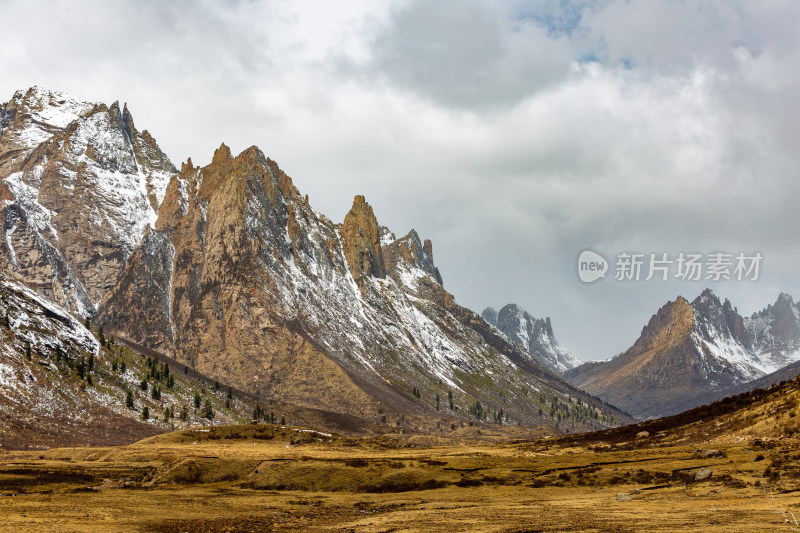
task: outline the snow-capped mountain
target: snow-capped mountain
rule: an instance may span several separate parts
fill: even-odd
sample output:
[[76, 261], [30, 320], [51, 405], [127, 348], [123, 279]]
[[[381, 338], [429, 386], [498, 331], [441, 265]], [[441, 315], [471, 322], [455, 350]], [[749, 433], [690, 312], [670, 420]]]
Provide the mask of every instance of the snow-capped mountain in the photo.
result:
[[[432, 243], [412, 231], [400, 239], [379, 224], [369, 204], [359, 195], [340, 225], [314, 210], [278, 165], [253, 146], [236, 157], [222, 144], [208, 167], [195, 168], [189, 159], [178, 172], [147, 131], [138, 131], [126, 106], [97, 104], [36, 87], [18, 92], [0, 108], [0, 197], [5, 234], [0, 255], [0, 268], [44, 297], [81, 318], [89, 316], [114, 336], [172, 355], [179, 363], [265, 400], [306, 410], [310, 408], [373, 423], [429, 431], [437, 417], [466, 417], [532, 425], [559, 424], [570, 430], [606, 427], [626, 421], [626, 416], [583, 393], [537, 361], [470, 310], [459, 306], [442, 285], [442, 276], [434, 264]], [[31, 338], [35, 347], [45, 341]]]
[[763, 361], [774, 369], [778, 369], [794, 362], [800, 360], [800, 304], [795, 303], [790, 295], [781, 292], [775, 303], [745, 319], [744, 324], [752, 349], [759, 357]]
[[147, 131], [138, 131], [126, 106], [97, 104], [83, 101], [61, 92], [34, 87], [15, 93], [10, 101], [0, 107], [0, 206], [3, 214], [5, 239], [0, 248], [0, 267], [16, 275], [48, 297], [82, 315], [95, 313], [98, 301], [117, 279], [129, 255], [139, 243], [148, 225], [154, 223], [167, 183], [176, 170]]
[[[413, 231], [399, 239], [380, 225], [370, 205], [359, 195], [340, 225], [315, 211], [286, 174], [255, 146], [234, 157], [224, 143], [216, 152], [210, 165], [197, 169], [189, 160], [169, 183], [154, 229], [147, 230], [117, 283], [101, 303], [98, 319], [107, 329], [173, 355], [178, 360], [256, 394], [298, 405], [357, 415], [375, 422], [409, 424], [423, 430], [433, 416], [465, 416], [480, 401], [479, 418], [502, 411], [513, 421], [528, 424], [554, 423], [557, 415], [571, 428], [609, 425], [614, 411], [579, 391], [524, 352], [471, 311], [458, 305], [442, 285], [442, 277], [433, 262], [433, 245]], [[583, 407], [566, 418], [567, 406], [579, 401]]]
[[775, 304], [745, 320], [726, 298], [723, 303], [711, 290], [707, 289], [691, 303], [681, 297], [665, 305], [654, 315], [632, 347], [622, 354], [607, 361], [587, 363], [565, 373], [565, 377], [575, 384], [637, 416], [656, 417], [676, 413], [720, 398], [735, 390], [740, 390], [743, 384], [758, 379], [800, 359], [800, 322], [797, 307], [787, 295], [781, 295]]
[[491, 307], [485, 308], [481, 314], [484, 319], [495, 327], [511, 340], [522, 346], [534, 358], [556, 372], [562, 373], [581, 364], [571, 353], [558, 343], [554, 335], [550, 318], [538, 319], [533, 317], [526, 311], [515, 304], [507, 304], [498, 311]]

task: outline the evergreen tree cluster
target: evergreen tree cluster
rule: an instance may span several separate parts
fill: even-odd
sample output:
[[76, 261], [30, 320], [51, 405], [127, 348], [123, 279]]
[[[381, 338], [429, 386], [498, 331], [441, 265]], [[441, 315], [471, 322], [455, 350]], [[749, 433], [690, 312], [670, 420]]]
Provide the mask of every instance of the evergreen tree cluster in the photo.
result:
[[164, 381], [168, 389], [169, 388], [174, 388], [175, 380], [169, 366], [166, 362], [159, 364], [158, 361], [150, 357], [147, 357], [146, 362], [147, 367], [149, 370], [149, 377], [159, 382]]
[[274, 412], [266, 413], [257, 403], [253, 413], [252, 419], [256, 421], [264, 421], [268, 423], [275, 424], [275, 417]]

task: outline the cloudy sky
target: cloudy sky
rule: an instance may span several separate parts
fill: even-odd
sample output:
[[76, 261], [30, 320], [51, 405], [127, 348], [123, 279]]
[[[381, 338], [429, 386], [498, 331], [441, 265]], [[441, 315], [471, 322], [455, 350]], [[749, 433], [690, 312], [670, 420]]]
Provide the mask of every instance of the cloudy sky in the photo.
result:
[[[236, 152], [255, 144], [283, 167], [317, 210], [340, 222], [356, 194], [365, 194], [381, 223], [402, 235], [412, 228], [433, 241], [435, 258], [448, 288], [460, 302], [476, 310], [515, 301], [536, 316], [551, 316], [558, 339], [582, 359], [606, 358], [628, 348], [656, 308], [680, 294], [692, 300], [707, 285], [748, 315], [774, 301], [781, 290], [800, 298], [798, 227], [800, 120], [800, 3], [793, 0], [673, 0], [407, 1], [129, 1], [0, 1], [4, 26], [0, 36], [0, 100], [9, 99], [15, 90], [39, 84], [94, 101], [127, 101], [139, 129], [149, 129], [177, 166], [190, 155], [195, 163], [206, 164], [222, 140]], [[665, 253], [762, 252], [758, 281], [614, 281], [615, 258], [620, 252]], [[612, 263], [606, 279], [585, 285], [577, 278], [577, 255], [587, 247], [599, 251]]]

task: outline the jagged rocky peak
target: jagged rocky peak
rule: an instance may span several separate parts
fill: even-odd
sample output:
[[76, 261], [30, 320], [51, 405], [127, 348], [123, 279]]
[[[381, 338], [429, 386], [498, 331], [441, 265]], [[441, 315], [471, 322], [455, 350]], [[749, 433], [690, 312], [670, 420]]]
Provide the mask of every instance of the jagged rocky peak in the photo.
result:
[[426, 273], [440, 285], [444, 284], [440, 273], [433, 260], [433, 247], [431, 241], [427, 238], [423, 243], [416, 231], [412, 229], [406, 236], [383, 245], [383, 250], [387, 271], [393, 278], [399, 282], [404, 278], [411, 269], [418, 269]]
[[386, 268], [381, 247], [378, 223], [372, 208], [360, 194], [354, 197], [353, 206], [346, 216], [341, 227], [341, 231], [343, 251], [352, 275], [356, 282], [361, 284], [364, 277], [386, 278]]
[[692, 306], [683, 296], [679, 296], [674, 300], [665, 304], [657, 311], [643, 328], [639, 337], [634, 345], [651, 345], [657, 342], [668, 343], [670, 337], [677, 341], [681, 335], [689, 333], [694, 326], [694, 315]]
[[212, 159], [212, 164], [217, 164], [225, 162], [229, 160], [233, 159], [230, 148], [223, 142], [217, 150], [216, 150]]
[[732, 306], [729, 300], [725, 299], [724, 303], [707, 287], [691, 304], [695, 314], [695, 318], [700, 335], [706, 338], [717, 336], [731, 337], [746, 347], [750, 346], [752, 341], [744, 326], [744, 320]]
[[92, 110], [97, 104], [81, 100], [63, 92], [50, 90], [38, 86], [34, 86], [26, 90], [18, 90], [7, 103], [0, 106], [0, 170], [6, 162], [4, 155], [9, 154], [10, 158], [18, 159], [31, 149], [35, 147], [65, 128], [80, 116]]
[[526, 311], [516, 304], [511, 303], [501, 308], [499, 312], [490, 306], [483, 310], [482, 316], [486, 321], [493, 325], [510, 339], [523, 347], [527, 353], [556, 372], [563, 372], [581, 364], [572, 354], [558, 343], [553, 332], [552, 324], [549, 317], [541, 319], [534, 318]]
[[498, 318], [498, 314], [497, 310], [490, 306], [482, 310], [481, 316], [485, 321], [494, 326], [497, 326]]
[[92, 314], [101, 298], [116, 280], [127, 258], [140, 241], [147, 227], [154, 222], [168, 182], [177, 171], [149, 133], [137, 131], [127, 106], [87, 103], [59, 92], [34, 88], [18, 93], [4, 111], [3, 137], [0, 141], [0, 177], [3, 181], [2, 194], [6, 241], [0, 250], [0, 266], [10, 270], [39, 291], [80, 314]]
[[[701, 405], [722, 397], [734, 387], [761, 377], [800, 359], [800, 313], [795, 314], [789, 298], [782, 295], [775, 304], [745, 320], [728, 299], [722, 300], [707, 288], [690, 303], [681, 297], [662, 306], [650, 320], [632, 347], [614, 359], [575, 369], [565, 375], [573, 383], [637, 415], [646, 416], [663, 416]], [[786, 311], [775, 313], [778, 307], [783, 307]]]
[[789, 294], [781, 293], [774, 304], [769, 305], [764, 309], [755, 313], [744, 322], [746, 330], [752, 340], [754, 350], [764, 359], [769, 359], [776, 365], [785, 365], [800, 359], [800, 305], [796, 304]]

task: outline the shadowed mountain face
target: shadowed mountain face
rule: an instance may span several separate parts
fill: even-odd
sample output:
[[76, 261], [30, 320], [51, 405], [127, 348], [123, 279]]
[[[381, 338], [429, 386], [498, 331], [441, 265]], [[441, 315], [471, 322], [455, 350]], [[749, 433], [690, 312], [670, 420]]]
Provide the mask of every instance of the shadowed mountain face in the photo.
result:
[[662, 307], [651, 319], [634, 345], [624, 353], [608, 361], [587, 363], [565, 373], [565, 377], [575, 384], [637, 416], [656, 417], [672, 414], [710, 402], [742, 388], [744, 384], [773, 372], [798, 359], [799, 314], [790, 297], [781, 294], [777, 303], [748, 319], [743, 319], [727, 299], [722, 303], [709, 289], [691, 303], [680, 297]]
[[[116, 285], [108, 292], [100, 307], [99, 322], [122, 336], [166, 352], [201, 371], [259, 395], [295, 404], [379, 419], [382, 411], [428, 416], [462, 414], [474, 407], [483, 418], [503, 411], [513, 421], [528, 424], [550, 423], [571, 405], [580, 405], [568, 423], [580, 428], [609, 423], [613, 412], [554, 374], [467, 309], [458, 306], [442, 285], [442, 277], [434, 264], [432, 243], [421, 240], [414, 230], [400, 239], [381, 226], [366, 200], [359, 195], [339, 226], [315, 211], [278, 165], [253, 146], [235, 157], [222, 144], [207, 167], [195, 168], [189, 160], [169, 183], [154, 229], [147, 230]], [[453, 411], [447, 397], [453, 393]]]
[[536, 360], [556, 372], [562, 373], [581, 364], [573, 355], [559, 344], [555, 338], [549, 317], [542, 319], [537, 319], [533, 317], [526, 311], [515, 304], [509, 304], [497, 311], [489, 306], [481, 314], [485, 320], [494, 326], [512, 341], [520, 345]]
[[17, 276], [53, 300], [82, 315], [92, 314], [103, 295], [117, 280], [129, 255], [138, 245], [148, 225], [153, 223], [167, 183], [176, 170], [147, 131], [138, 132], [126, 106], [121, 109], [117, 102], [109, 106], [82, 101], [63, 93], [34, 87], [26, 91], [18, 91], [9, 102], [0, 107], [0, 200], [6, 237], [0, 248], [0, 268]]

